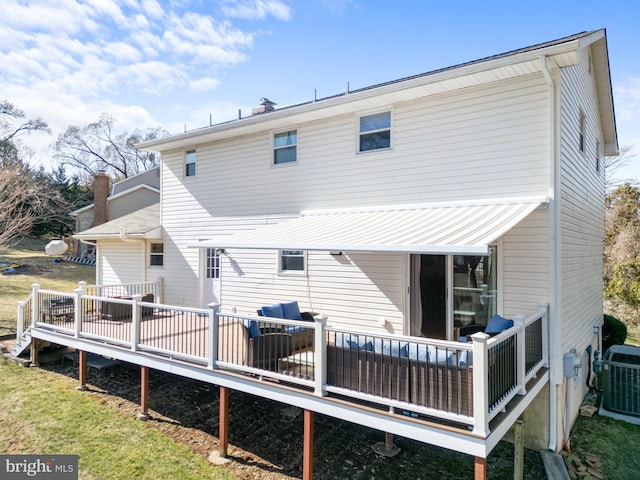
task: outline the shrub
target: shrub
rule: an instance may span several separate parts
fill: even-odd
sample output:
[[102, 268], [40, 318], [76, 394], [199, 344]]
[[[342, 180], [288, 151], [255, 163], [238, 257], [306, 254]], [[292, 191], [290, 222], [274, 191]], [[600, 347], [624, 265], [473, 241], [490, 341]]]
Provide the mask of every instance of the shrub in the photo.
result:
[[623, 345], [627, 336], [627, 327], [622, 321], [610, 315], [604, 314], [604, 322], [602, 334], [603, 350], [605, 352], [613, 345]]

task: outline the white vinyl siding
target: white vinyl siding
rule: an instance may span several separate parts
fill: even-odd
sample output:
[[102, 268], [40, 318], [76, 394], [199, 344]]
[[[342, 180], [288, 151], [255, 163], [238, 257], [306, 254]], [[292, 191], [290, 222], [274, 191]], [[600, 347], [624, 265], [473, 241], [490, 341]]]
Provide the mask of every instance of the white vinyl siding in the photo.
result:
[[[198, 176], [185, 181], [183, 174], [184, 150], [163, 151], [162, 182], [163, 190], [162, 223], [166, 236], [172, 240], [165, 243], [165, 276], [172, 279], [166, 301], [198, 303], [198, 251], [185, 246], [195, 240], [230, 234], [298, 215], [301, 210], [374, 205], [455, 201], [548, 195], [548, 140], [547, 87], [541, 74], [524, 77], [393, 105], [394, 149], [373, 151], [361, 156], [354, 149], [354, 125], [359, 117], [354, 113], [297, 125], [297, 154], [306, 160], [293, 169], [271, 169], [273, 151], [271, 131], [198, 145]], [[267, 252], [269, 276], [278, 274], [273, 251]], [[224, 302], [234, 287], [226, 276], [222, 292]], [[396, 307], [391, 318], [396, 318], [402, 310]], [[380, 315], [367, 313], [373, 319]]]
[[518, 314], [532, 313], [537, 311], [539, 304], [549, 302], [550, 298], [549, 283], [550, 274], [549, 263], [549, 210], [539, 208], [504, 236], [499, 246], [499, 269], [502, 273], [502, 277], [499, 281], [499, 287], [503, 304], [503, 314], [508, 317]]
[[[260, 306], [297, 299], [303, 311], [313, 311], [328, 316], [329, 325], [349, 328], [380, 329], [380, 319], [387, 319], [394, 333], [402, 334], [405, 296], [405, 255], [355, 254], [348, 253], [338, 256], [332, 255], [328, 252], [308, 252], [308, 277], [290, 276], [280, 277], [275, 274], [273, 267], [274, 252], [265, 250], [228, 250], [229, 256], [223, 257], [224, 287], [222, 291], [222, 303], [228, 307], [234, 307], [240, 312], [254, 314]], [[233, 259], [235, 269], [230, 265], [229, 258]]]
[[97, 280], [98, 284], [116, 284], [140, 282], [144, 281], [145, 269], [145, 265], [146, 261], [144, 243], [142, 242], [129, 243], [120, 241], [98, 241], [98, 254], [97, 263], [98, 269]]
[[163, 171], [164, 205], [166, 215], [182, 216], [187, 210], [194, 221], [213, 216], [297, 213], [301, 210], [367, 205], [412, 203], [485, 198], [516, 197], [547, 194], [548, 162], [547, 88], [541, 75], [502, 82], [498, 85], [479, 87], [396, 105], [394, 109], [394, 149], [369, 152], [358, 156], [353, 149], [353, 125], [356, 115], [344, 115], [301, 125], [298, 129], [298, 155], [306, 160], [294, 169], [268, 169], [272, 152], [270, 131], [198, 146], [198, 178], [184, 185], [176, 164], [181, 158], [181, 151], [162, 152], [168, 168]]
[[[596, 148], [601, 136], [599, 116], [596, 100], [593, 76], [588, 74], [587, 63], [563, 70], [562, 79], [562, 139], [561, 152], [563, 165], [562, 174], [561, 224], [562, 228], [562, 352], [576, 347], [581, 352], [593, 339], [593, 325], [602, 322], [603, 287], [602, 282], [602, 251], [604, 227], [604, 179], [593, 167], [593, 158], [597, 155]], [[584, 112], [586, 137], [583, 155], [575, 141], [575, 135], [569, 135], [570, 124], [576, 125], [580, 112]], [[588, 52], [583, 52], [583, 59], [587, 62]]]

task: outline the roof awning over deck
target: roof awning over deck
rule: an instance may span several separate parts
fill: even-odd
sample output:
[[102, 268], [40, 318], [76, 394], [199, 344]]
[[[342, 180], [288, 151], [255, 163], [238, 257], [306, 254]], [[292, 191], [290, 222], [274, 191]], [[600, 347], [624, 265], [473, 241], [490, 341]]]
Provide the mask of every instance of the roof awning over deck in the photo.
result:
[[489, 246], [547, 200], [521, 200], [510, 202], [478, 202], [463, 204], [418, 205], [410, 206], [390, 206], [373, 209], [303, 212], [301, 217], [238, 234], [199, 242], [193, 247], [255, 249], [270, 249], [361, 252], [392, 252], [439, 254], [488, 255]]

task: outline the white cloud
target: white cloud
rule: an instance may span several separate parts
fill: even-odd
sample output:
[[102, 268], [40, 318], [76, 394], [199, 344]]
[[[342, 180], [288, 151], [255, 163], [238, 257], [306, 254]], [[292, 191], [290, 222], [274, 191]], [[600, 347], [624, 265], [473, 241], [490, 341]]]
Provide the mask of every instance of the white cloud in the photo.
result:
[[[245, 61], [254, 44], [255, 34], [235, 23], [238, 18], [290, 20], [294, 11], [282, 0], [262, 0], [226, 2], [222, 5], [190, 0], [34, 0], [0, 0], [0, 100], [6, 99], [25, 111], [29, 118], [40, 117], [49, 123], [54, 135], [30, 135], [26, 141], [45, 158], [51, 154], [46, 147], [71, 125], [83, 125], [96, 120], [103, 111], [113, 116], [122, 130], [160, 125], [149, 112], [157, 110], [157, 103], [174, 94], [179, 95], [191, 92], [209, 92], [218, 87], [225, 70]], [[142, 102], [151, 100], [146, 109]]]
[[189, 82], [189, 89], [193, 91], [204, 92], [211, 91], [215, 89], [220, 83], [219, 79], [213, 78], [207, 78], [203, 77]]
[[276, 0], [229, 0], [222, 7], [224, 13], [228, 16], [233, 18], [252, 19], [263, 19], [270, 16], [280, 20], [290, 20], [293, 15], [293, 9], [283, 2]]

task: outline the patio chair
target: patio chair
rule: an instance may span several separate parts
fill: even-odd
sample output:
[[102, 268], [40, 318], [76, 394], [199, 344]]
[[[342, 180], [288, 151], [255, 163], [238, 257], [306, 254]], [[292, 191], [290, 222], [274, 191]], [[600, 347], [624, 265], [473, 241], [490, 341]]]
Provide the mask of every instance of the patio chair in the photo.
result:
[[[314, 315], [310, 312], [301, 312], [297, 301], [291, 301], [268, 306], [264, 306], [257, 311], [259, 316], [271, 318], [278, 318], [303, 322], [314, 322]], [[281, 331], [291, 335], [292, 339], [292, 349], [295, 351], [303, 349], [313, 345], [315, 329], [302, 325], [285, 325], [280, 327]]]

